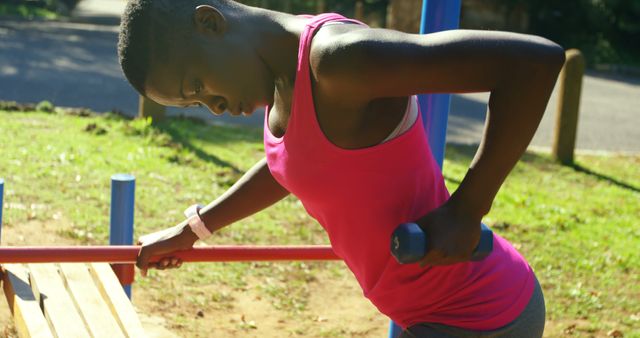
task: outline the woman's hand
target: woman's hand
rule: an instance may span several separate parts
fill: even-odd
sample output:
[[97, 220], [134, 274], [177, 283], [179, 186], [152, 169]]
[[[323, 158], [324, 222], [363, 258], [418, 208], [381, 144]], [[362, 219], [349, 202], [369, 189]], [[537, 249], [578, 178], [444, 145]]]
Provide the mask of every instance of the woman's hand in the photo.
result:
[[[177, 251], [182, 251], [191, 249], [198, 238], [192, 231], [186, 220], [181, 223], [173, 227], [143, 236], [138, 241], [138, 245], [142, 246], [137, 258], [136, 265], [140, 270], [143, 277], [147, 275], [147, 269], [152, 268], [161, 270], [171, 268], [177, 268], [181, 266], [182, 262], [180, 258], [169, 255]], [[165, 256], [156, 262], [150, 263], [149, 259], [154, 256]]]
[[481, 220], [467, 213], [450, 200], [440, 207], [435, 209], [420, 219], [416, 223], [424, 230], [427, 240], [426, 247], [427, 253], [420, 263], [421, 268], [427, 265], [435, 266], [438, 265], [448, 265], [462, 262], [469, 261], [474, 250], [477, 246], [480, 240], [481, 226]]

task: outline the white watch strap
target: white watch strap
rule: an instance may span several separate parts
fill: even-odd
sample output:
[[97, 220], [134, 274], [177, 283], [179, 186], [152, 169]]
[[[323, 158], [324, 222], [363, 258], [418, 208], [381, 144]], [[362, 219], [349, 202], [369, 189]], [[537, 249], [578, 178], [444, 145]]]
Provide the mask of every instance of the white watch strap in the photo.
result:
[[201, 219], [198, 212], [203, 206], [201, 205], [195, 204], [187, 208], [184, 212], [185, 216], [188, 218], [188, 222], [193, 232], [197, 235], [199, 239], [203, 240], [211, 236], [212, 234], [206, 227], [204, 223]]

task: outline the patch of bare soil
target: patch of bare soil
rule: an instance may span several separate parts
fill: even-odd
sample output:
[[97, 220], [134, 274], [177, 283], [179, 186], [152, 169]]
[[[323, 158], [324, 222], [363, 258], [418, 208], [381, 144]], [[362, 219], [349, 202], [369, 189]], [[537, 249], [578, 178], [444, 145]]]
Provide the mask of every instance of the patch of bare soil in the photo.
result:
[[621, 326], [617, 323], [613, 322], [600, 322], [595, 328], [592, 322], [582, 319], [564, 319], [552, 321], [547, 320], [545, 328], [545, 337], [561, 338], [568, 337], [619, 337], [636, 337], [637, 331], [632, 332], [625, 328], [615, 328]]
[[312, 316], [323, 331], [333, 333], [338, 337], [386, 337], [389, 326], [389, 318], [381, 314], [377, 310], [363, 295], [361, 289], [353, 276], [349, 273], [339, 279], [326, 275], [320, 276], [314, 284], [314, 291], [311, 296], [309, 306]]
[[335, 277], [328, 272], [318, 272], [309, 286], [310, 294], [306, 308], [295, 313], [278, 309], [269, 297], [261, 293], [259, 286], [263, 281], [250, 279], [247, 286], [239, 290], [224, 286], [202, 286], [201, 292], [205, 294], [228, 294], [229, 298], [218, 303], [211, 301], [194, 308], [193, 303], [179, 300], [168, 304], [162, 301], [162, 293], [155, 289], [138, 288], [135, 292], [134, 305], [144, 313], [153, 313], [166, 319], [165, 325], [173, 332], [182, 337], [383, 337], [387, 335], [389, 321], [387, 317], [379, 313], [371, 303], [365, 299], [355, 279], [349, 274]]

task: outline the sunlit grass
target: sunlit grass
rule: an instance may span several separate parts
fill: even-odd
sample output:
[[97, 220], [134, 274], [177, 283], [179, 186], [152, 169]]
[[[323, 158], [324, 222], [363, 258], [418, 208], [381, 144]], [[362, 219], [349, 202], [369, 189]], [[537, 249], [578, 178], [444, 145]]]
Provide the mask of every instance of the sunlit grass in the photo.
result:
[[[73, 238], [80, 244], [106, 244], [108, 240], [110, 175], [126, 171], [136, 176], [136, 236], [173, 225], [182, 220], [182, 209], [193, 203], [207, 203], [222, 193], [263, 155], [261, 129], [213, 126], [189, 120], [171, 119], [154, 127], [147, 120], [126, 120], [117, 116], [81, 117], [39, 112], [23, 113], [0, 112], [0, 177], [5, 178], [5, 226], [10, 229], [30, 220], [45, 222], [53, 218], [67, 220], [70, 226], [58, 235]], [[495, 231], [515, 244], [531, 263], [544, 289], [550, 321], [562, 323], [578, 320], [582, 323], [573, 329], [573, 336], [601, 334], [617, 328], [629, 338], [640, 324], [640, 224], [640, 156], [578, 156], [576, 167], [561, 166], [542, 153], [527, 153], [505, 183], [485, 221]], [[340, 276], [346, 273], [340, 263], [239, 263], [235, 264], [190, 264], [170, 273], [153, 271], [149, 278], [136, 280], [136, 288], [157, 296], [158, 304], [178, 305], [170, 320], [174, 325], [196, 335], [202, 329], [191, 314], [179, 312], [188, 307], [230, 309], [239, 292], [245, 292], [251, 279], [260, 281], [258, 289], [277, 311], [285, 316], [298, 316], [308, 310], [309, 284], [321, 270]], [[327, 244], [328, 240], [321, 227], [309, 218], [298, 201], [290, 197], [277, 205], [223, 230], [210, 240], [208, 244]], [[444, 168], [448, 187], [453, 190], [462, 178], [475, 148], [449, 145]], [[318, 336], [342, 336], [342, 330], [317, 328], [312, 334]], [[251, 323], [239, 323], [239, 330], [251, 330]], [[564, 327], [558, 327], [550, 336], [562, 336]], [[305, 327], [317, 327], [311, 320]]]

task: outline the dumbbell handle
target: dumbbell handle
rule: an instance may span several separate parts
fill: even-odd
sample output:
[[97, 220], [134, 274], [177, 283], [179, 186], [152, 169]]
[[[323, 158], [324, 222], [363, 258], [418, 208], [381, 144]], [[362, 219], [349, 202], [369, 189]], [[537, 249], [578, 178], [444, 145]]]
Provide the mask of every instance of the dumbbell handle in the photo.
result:
[[[426, 236], [423, 230], [415, 223], [403, 223], [398, 226], [392, 235], [391, 242], [391, 253], [400, 264], [407, 264], [419, 262], [427, 254], [426, 242], [427, 244]], [[481, 235], [479, 244], [474, 250], [471, 260], [476, 261], [482, 260], [490, 254], [493, 248], [493, 232], [485, 225], [481, 223]]]

